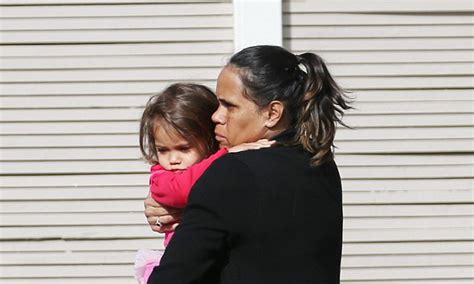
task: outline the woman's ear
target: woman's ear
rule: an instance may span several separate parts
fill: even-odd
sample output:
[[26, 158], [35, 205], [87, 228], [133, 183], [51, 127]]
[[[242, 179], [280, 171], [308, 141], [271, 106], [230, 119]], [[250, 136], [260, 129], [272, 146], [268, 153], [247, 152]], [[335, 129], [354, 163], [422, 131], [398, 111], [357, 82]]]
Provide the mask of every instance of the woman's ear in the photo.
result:
[[264, 125], [268, 128], [272, 128], [276, 126], [282, 120], [284, 113], [285, 106], [284, 105], [281, 101], [271, 101], [267, 107], [267, 110], [268, 114], [267, 119]]

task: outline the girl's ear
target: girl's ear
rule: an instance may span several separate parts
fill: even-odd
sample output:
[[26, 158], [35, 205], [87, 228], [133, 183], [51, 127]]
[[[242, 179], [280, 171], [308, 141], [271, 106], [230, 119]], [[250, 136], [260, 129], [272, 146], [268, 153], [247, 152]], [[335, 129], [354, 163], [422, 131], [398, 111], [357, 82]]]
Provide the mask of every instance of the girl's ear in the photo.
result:
[[280, 101], [276, 101], [277, 100], [270, 102], [270, 103], [267, 107], [267, 119], [264, 125], [268, 128], [272, 128], [276, 126], [280, 121], [282, 121], [283, 116], [285, 107], [283, 103]]

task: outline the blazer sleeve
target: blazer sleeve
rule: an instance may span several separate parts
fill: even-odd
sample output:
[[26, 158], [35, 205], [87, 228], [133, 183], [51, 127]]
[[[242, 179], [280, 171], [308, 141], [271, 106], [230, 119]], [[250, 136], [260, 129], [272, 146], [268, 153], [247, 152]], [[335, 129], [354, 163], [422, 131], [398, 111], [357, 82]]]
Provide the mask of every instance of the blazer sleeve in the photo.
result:
[[255, 180], [251, 172], [246, 165], [235, 158], [231, 155], [227, 155], [214, 163], [196, 184], [191, 192], [188, 205], [185, 210], [180, 224], [177, 228], [174, 236], [167, 248], [159, 266], [155, 268], [147, 284], [172, 283], [184, 284], [189, 283], [210, 283], [206, 279], [219, 267], [232, 245], [231, 241], [252, 223], [250, 210], [244, 210], [248, 203], [255, 199], [252, 194], [255, 188]]
[[207, 158], [183, 171], [177, 172], [169, 171], [164, 169], [158, 165], [152, 167], [152, 171], [150, 179], [150, 190], [153, 199], [162, 204], [173, 207], [180, 208], [184, 208], [187, 204], [190, 191], [194, 184], [203, 174], [213, 162], [227, 153], [227, 149], [222, 149]]

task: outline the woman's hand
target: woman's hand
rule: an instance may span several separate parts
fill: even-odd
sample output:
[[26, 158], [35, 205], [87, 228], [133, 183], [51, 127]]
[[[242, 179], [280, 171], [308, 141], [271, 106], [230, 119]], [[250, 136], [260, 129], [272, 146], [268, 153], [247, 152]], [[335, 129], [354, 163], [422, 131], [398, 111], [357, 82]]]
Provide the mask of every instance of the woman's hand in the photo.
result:
[[276, 141], [274, 140], [261, 139], [257, 141], [256, 142], [244, 143], [234, 146], [228, 149], [228, 153], [233, 153], [248, 150], [253, 150], [262, 148], [266, 148], [270, 147], [276, 143]]
[[[167, 231], [173, 231], [177, 226], [182, 214], [183, 209], [174, 208], [165, 206], [155, 201], [149, 194], [144, 202], [145, 210], [145, 215], [150, 226], [152, 230], [159, 233], [163, 233]], [[161, 226], [157, 225], [161, 222]], [[159, 222], [156, 221], [159, 220]]]

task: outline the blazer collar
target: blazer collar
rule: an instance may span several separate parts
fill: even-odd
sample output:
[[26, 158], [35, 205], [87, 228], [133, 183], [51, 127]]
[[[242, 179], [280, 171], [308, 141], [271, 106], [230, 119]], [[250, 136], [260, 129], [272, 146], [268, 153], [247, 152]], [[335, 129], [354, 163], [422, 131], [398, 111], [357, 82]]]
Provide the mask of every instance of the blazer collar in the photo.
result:
[[292, 140], [295, 137], [296, 133], [296, 129], [292, 128], [290, 128], [270, 138], [270, 140], [275, 140], [280, 143], [288, 142]]

